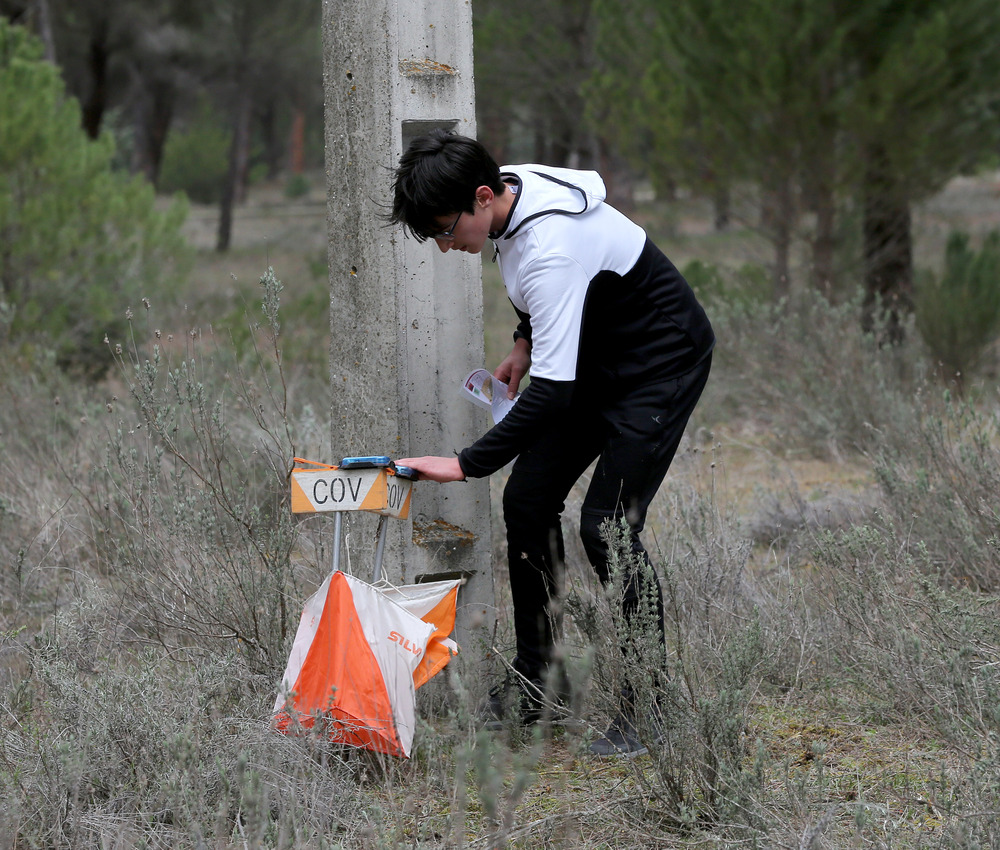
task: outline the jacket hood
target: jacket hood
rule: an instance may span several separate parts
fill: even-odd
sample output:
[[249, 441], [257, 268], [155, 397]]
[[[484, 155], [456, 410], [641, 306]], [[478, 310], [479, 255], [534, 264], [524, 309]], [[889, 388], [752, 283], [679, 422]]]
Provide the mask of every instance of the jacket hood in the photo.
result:
[[518, 183], [517, 194], [509, 216], [502, 231], [490, 235], [496, 239], [509, 239], [529, 229], [536, 223], [551, 215], [585, 215], [604, 202], [607, 193], [604, 182], [598, 173], [593, 171], [581, 171], [534, 164], [501, 167], [501, 177], [507, 179], [514, 177]]

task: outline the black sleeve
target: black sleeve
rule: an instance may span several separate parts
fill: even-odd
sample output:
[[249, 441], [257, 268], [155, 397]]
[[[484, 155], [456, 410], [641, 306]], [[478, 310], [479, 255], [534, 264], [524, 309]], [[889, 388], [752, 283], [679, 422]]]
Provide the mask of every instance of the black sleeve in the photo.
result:
[[531, 330], [530, 316], [526, 313], [514, 307], [518, 317], [519, 323], [513, 335], [514, 342], [521, 338], [526, 339], [530, 346], [532, 329]]
[[526, 389], [522, 392], [518, 401], [502, 420], [472, 445], [461, 452], [458, 459], [464, 475], [471, 478], [485, 477], [501, 468], [534, 443], [554, 420], [569, 407], [573, 393], [574, 381], [555, 381], [539, 378], [532, 380]]

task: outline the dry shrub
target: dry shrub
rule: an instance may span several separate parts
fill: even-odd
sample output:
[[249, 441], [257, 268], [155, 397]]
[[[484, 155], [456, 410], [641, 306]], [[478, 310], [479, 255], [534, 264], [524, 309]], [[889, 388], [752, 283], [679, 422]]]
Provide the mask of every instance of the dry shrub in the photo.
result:
[[[23, 551], [24, 574], [4, 572], [3, 600], [23, 603], [37, 595], [45, 607], [0, 631], [5, 686], [0, 694], [0, 844], [27, 847], [381, 847], [397, 843], [405, 818], [389, 801], [411, 804], [421, 789], [433, 786], [432, 800], [445, 793], [425, 761], [442, 764], [435, 731], [424, 734], [415, 790], [410, 794], [411, 765], [335, 747], [318, 735], [286, 737], [270, 730], [270, 709], [303, 599], [328, 566], [325, 537], [312, 523], [296, 526], [287, 507], [287, 470], [297, 445], [317, 445], [322, 427], [306, 404], [293, 407], [278, 344], [278, 281], [270, 272], [262, 278], [264, 321], [252, 327], [249, 358], [197, 331], [160, 350], [112, 344], [126, 387], [102, 402], [92, 424], [107, 428], [104, 457], [86, 431], [39, 428], [42, 393], [21, 392], [15, 414], [34, 417], [35, 428], [18, 430], [18, 458], [44, 454], [44, 440], [82, 450], [58, 452], [53, 472], [34, 485], [26, 474], [0, 491], [10, 508], [0, 519]], [[50, 540], [33, 527], [44, 499], [62, 481], [67, 498], [36, 526], [59, 534]], [[60, 565], [60, 583], [41, 581], [56, 560]]]
[[92, 387], [66, 378], [51, 359], [32, 364], [11, 356], [0, 371], [0, 599], [6, 602], [4, 626], [9, 629], [36, 625], [40, 619], [59, 607], [76, 572], [94, 557], [88, 509], [81, 495], [93, 482], [95, 461], [91, 444], [81, 435], [91, 423], [100, 421], [104, 405], [93, 397]]
[[940, 409], [919, 411], [901, 431], [886, 436], [871, 452], [873, 467], [882, 492], [885, 509], [897, 532], [921, 541], [926, 549], [929, 574], [947, 583], [994, 592], [1000, 589], [1000, 421], [996, 413], [983, 409], [983, 401], [953, 402], [946, 393]]
[[930, 567], [927, 550], [917, 542], [898, 536], [890, 527], [869, 525], [819, 537], [816, 549], [817, 584], [824, 592], [816, 597], [825, 601], [837, 618], [829, 638], [838, 641], [839, 662], [857, 685], [863, 687], [880, 707], [900, 719], [917, 720], [940, 731], [960, 745], [1000, 731], [1000, 599], [963, 588], [943, 588], [926, 576]]
[[357, 822], [361, 800], [352, 796], [351, 772], [344, 761], [320, 740], [286, 738], [269, 731], [265, 716], [273, 696], [272, 679], [252, 672], [244, 654], [192, 652], [181, 655], [151, 648], [129, 655], [115, 636], [119, 602], [94, 584], [57, 617], [30, 649], [29, 703], [5, 729], [0, 743], [0, 792], [6, 802], [0, 820], [0, 834], [15, 838], [17, 847], [98, 847], [113, 846], [196, 847], [245, 839], [247, 846], [331, 846], [329, 837], [349, 831]]
[[299, 613], [295, 603], [303, 589], [290, 557], [297, 542], [296, 526], [287, 504], [288, 481], [295, 450], [288, 396], [279, 345], [278, 299], [282, 287], [271, 269], [261, 279], [265, 324], [254, 333], [267, 347], [256, 348], [248, 366], [233, 357], [232, 349], [193, 333], [181, 355], [167, 353], [155, 343], [148, 357], [135, 347], [129, 352], [116, 348], [134, 410], [124, 403], [109, 443], [101, 528], [110, 569], [125, 590], [124, 600], [135, 629], [166, 645], [194, 644], [203, 648], [240, 646], [260, 671], [272, 672], [281, 664]]
[[[746, 569], [751, 546], [708, 500], [689, 490], [675, 493], [663, 513], [650, 521], [658, 529], [656, 567], [663, 593], [667, 638], [666, 655], [657, 635], [652, 565], [636, 560], [625, 523], [608, 525], [605, 530], [611, 553], [611, 580], [601, 595], [572, 590], [566, 605], [576, 625], [594, 645], [592, 704], [597, 707], [597, 726], [616, 715], [619, 693], [633, 693], [638, 735], [650, 751], [653, 771], [637, 770], [634, 776], [646, 793], [642, 817], [662, 820], [676, 830], [714, 824], [721, 834], [735, 839], [763, 835], [767, 827], [760, 807], [762, 767], [746, 737], [750, 707], [766, 674], [774, 638], [759, 616]], [[621, 612], [624, 574], [639, 572], [642, 592], [637, 612], [626, 620]]]
[[847, 686], [855, 699], [868, 700], [867, 710], [874, 716], [936, 732], [954, 745], [966, 767], [943, 766], [939, 787], [932, 790], [940, 816], [947, 825], [941, 847], [995, 846], [1000, 834], [1000, 814], [995, 805], [1000, 773], [1000, 598], [966, 588], [944, 586], [930, 577], [935, 567], [927, 549], [915, 537], [901, 535], [886, 522], [822, 534], [816, 539], [813, 605], [821, 612], [828, 652], [823, 669], [840, 687]]
[[[816, 302], [805, 315], [757, 313], [771, 322], [734, 325], [719, 352], [712, 383], [742, 412], [757, 411], [767, 426], [823, 453], [864, 441], [895, 483], [880, 519], [847, 517], [840, 532], [816, 532], [817, 522], [801, 521], [792, 547], [783, 536], [758, 565], [747, 528], [715, 501], [673, 480], [647, 522], [666, 607], [668, 659], [651, 637], [649, 602], [628, 625], [615, 615], [621, 580], [604, 594], [593, 579], [570, 573], [560, 648], [572, 707], [590, 731], [540, 732], [494, 738], [474, 731], [479, 671], [467, 663], [448, 672], [452, 692], [427, 698], [413, 756], [407, 763], [344, 750], [311, 735], [288, 739], [268, 730], [269, 708], [302, 600], [327, 568], [326, 538], [314, 524], [293, 524], [285, 508], [287, 460], [302, 444], [326, 445], [322, 418], [295, 401], [275, 346], [277, 282], [267, 281], [264, 325], [252, 329], [249, 360], [206, 337], [186, 339], [182, 354], [123, 349], [123, 397], [86, 403], [67, 387], [4, 384], [15, 404], [1, 407], [0, 510], [4, 620], [0, 640], [5, 676], [0, 694], [0, 844], [30, 847], [423, 847], [712, 845], [778, 847], [876, 846], [890, 834], [865, 820], [880, 801], [831, 804], [820, 770], [794, 778], [755, 737], [754, 711], [835, 691], [853, 712], [939, 731], [968, 762], [949, 761], [929, 795], [943, 824], [928, 847], [996, 846], [1000, 833], [997, 799], [1000, 657], [996, 599], [948, 580], [972, 574], [983, 588], [991, 571], [995, 436], [982, 419], [905, 431], [898, 417], [926, 402], [891, 387], [900, 353], [869, 347], [848, 308]], [[600, 770], [579, 759], [593, 733], [603, 731], [625, 683], [636, 691], [649, 756], [617, 770], [613, 795], [593, 779]], [[523, 808], [540, 781], [554, 784], [552, 753], [564, 759], [566, 798], [544, 791], [545, 812]], [[104, 457], [81, 435], [81, 415], [95, 424], [112, 423]], [[33, 479], [26, 459], [57, 455], [57, 472]], [[631, 555], [618, 545], [617, 575]]]
[[714, 356], [713, 374], [699, 408], [699, 420], [742, 424], [769, 435], [783, 450], [804, 449], [819, 457], [839, 457], [844, 453], [870, 445], [874, 432], [894, 428], [913, 415], [913, 392], [924, 380], [919, 366], [923, 359], [911, 327], [903, 342], [886, 346], [880, 324], [869, 334], [862, 329], [862, 295], [834, 304], [819, 293], [808, 289], [788, 302], [732, 301], [713, 305], [711, 316], [719, 342]]

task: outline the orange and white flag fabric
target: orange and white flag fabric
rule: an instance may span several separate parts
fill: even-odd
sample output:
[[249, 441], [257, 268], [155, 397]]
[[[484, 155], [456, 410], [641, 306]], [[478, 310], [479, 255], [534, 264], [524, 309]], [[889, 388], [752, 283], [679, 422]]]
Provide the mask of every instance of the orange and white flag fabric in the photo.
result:
[[462, 579], [451, 580], [385, 588], [383, 594], [425, 622], [433, 624], [435, 628], [414, 673], [414, 684], [417, 689], [439, 672], [458, 651], [458, 645], [448, 637], [455, 628], [458, 590]]
[[[455, 644], [446, 637], [454, 625], [457, 582], [441, 582], [381, 590], [338, 570], [329, 576], [305, 605], [274, 708], [276, 728], [285, 733], [320, 722], [325, 723], [331, 740], [403, 757], [409, 756], [415, 728], [415, 689], [418, 679], [421, 684], [445, 665]], [[409, 601], [411, 589], [416, 602]], [[416, 608], [410, 611], [403, 601]], [[425, 615], [414, 612], [426, 608]]]

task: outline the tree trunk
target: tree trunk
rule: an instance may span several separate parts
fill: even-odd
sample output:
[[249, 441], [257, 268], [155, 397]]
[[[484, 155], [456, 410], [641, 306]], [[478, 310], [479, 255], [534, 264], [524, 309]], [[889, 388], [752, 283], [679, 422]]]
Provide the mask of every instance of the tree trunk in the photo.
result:
[[44, 45], [44, 55], [46, 60], [53, 64], [57, 64], [57, 57], [51, 19], [51, 15], [48, 0], [36, 0], [35, 4], [37, 19], [38, 33]]
[[230, 245], [232, 228], [233, 208], [241, 194], [242, 183], [247, 170], [249, 159], [250, 124], [252, 111], [252, 100], [248, 89], [244, 84], [239, 92], [229, 156], [229, 166], [220, 204], [220, 215], [216, 249], [219, 253], [226, 252]]
[[835, 281], [834, 258], [836, 243], [835, 229], [836, 215], [835, 197], [829, 186], [824, 183], [814, 187], [814, 195], [811, 204], [816, 217], [815, 232], [811, 243], [812, 253], [812, 284], [828, 297], [832, 297]]
[[491, 152], [497, 162], [502, 165], [508, 162], [507, 150], [509, 139], [509, 117], [498, 110], [484, 110], [478, 125], [478, 136]]
[[272, 97], [259, 113], [259, 126], [263, 144], [263, 155], [267, 170], [267, 179], [272, 180], [278, 177], [281, 171], [283, 148], [277, 132], [277, 109]]
[[790, 257], [794, 216], [794, 207], [791, 185], [787, 178], [776, 178], [775, 183], [764, 188], [762, 212], [762, 226], [775, 250], [775, 257], [773, 273], [773, 290], [775, 299], [787, 297], [790, 293]]
[[[839, 136], [837, 120], [825, 109], [820, 109], [818, 116], [817, 131], [810, 139], [803, 152], [801, 179], [806, 207], [815, 215], [815, 226], [811, 241], [811, 285], [829, 298], [833, 296], [836, 285], [835, 253], [836, 249], [837, 177], [837, 140]], [[831, 73], [824, 73], [818, 83], [817, 99], [820, 104], [828, 104], [834, 97], [835, 87]]]
[[904, 339], [903, 318], [913, 307], [912, 226], [910, 204], [904, 188], [891, 172], [885, 150], [877, 145], [869, 151], [863, 186], [863, 240], [865, 307], [863, 318], [865, 330], [875, 329], [878, 310], [886, 311], [888, 342], [897, 343]]
[[631, 175], [628, 171], [613, 155], [611, 147], [603, 136], [598, 136], [595, 142], [595, 146], [598, 152], [598, 170], [605, 182], [608, 202], [617, 209], [626, 214], [633, 212], [635, 207]]
[[95, 34], [95, 38], [90, 44], [88, 56], [88, 64], [91, 74], [91, 88], [85, 101], [82, 105], [82, 125], [89, 138], [96, 139], [99, 135], [104, 112], [107, 104], [107, 72], [109, 56], [105, 37], [101, 34]]
[[571, 167], [570, 157], [572, 152], [568, 137], [562, 131], [557, 122], [553, 122], [554, 126], [550, 125], [552, 133], [547, 146], [549, 151], [549, 157], [548, 162], [561, 167]]
[[142, 173], [154, 186], [157, 184], [166, 141], [172, 121], [176, 92], [174, 86], [163, 82], [154, 82], [142, 88], [137, 98], [134, 123], [136, 140], [132, 161], [132, 169], [134, 173]]
[[5, 238], [0, 239], [0, 289], [8, 302], [15, 302], [14, 286], [16, 277], [12, 269], [12, 251], [10, 247], [13, 243], [10, 232], [15, 228], [9, 227], [0, 230], [0, 234]]
[[716, 180], [714, 184], [713, 194], [714, 218], [714, 225], [716, 232], [724, 232], [728, 229], [731, 222], [731, 194], [728, 184]]
[[289, 164], [290, 172], [295, 175], [303, 174], [305, 167], [305, 129], [306, 123], [305, 110], [299, 105], [295, 105], [291, 123], [289, 145]]

